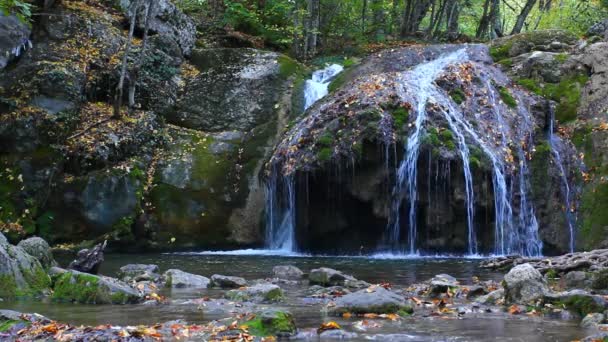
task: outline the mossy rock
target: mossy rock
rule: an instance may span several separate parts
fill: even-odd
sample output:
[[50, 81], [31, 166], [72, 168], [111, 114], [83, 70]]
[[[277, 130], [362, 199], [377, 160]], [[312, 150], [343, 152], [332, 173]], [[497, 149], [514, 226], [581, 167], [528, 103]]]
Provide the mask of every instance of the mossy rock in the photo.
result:
[[[490, 49], [490, 54], [497, 62], [535, 50], [544, 51], [563, 51], [567, 49], [578, 41], [578, 37], [569, 31], [568, 30], [539, 30], [522, 33], [497, 39], [491, 42]], [[555, 42], [559, 42], [561, 46], [551, 45]]]
[[252, 335], [262, 337], [272, 336], [285, 337], [294, 336], [297, 332], [297, 330], [293, 316], [287, 312], [275, 310], [268, 310], [256, 314], [254, 318], [248, 321], [242, 322], [242, 325], [247, 326], [248, 330]]
[[56, 271], [56, 276], [54, 282], [52, 299], [58, 301], [73, 302], [85, 304], [119, 304], [136, 303], [141, 300], [140, 295], [133, 289], [126, 284], [116, 279], [88, 274], [75, 271]]
[[587, 314], [594, 313], [600, 313], [604, 311], [605, 307], [597, 302], [594, 298], [590, 296], [580, 295], [575, 295], [569, 297], [561, 302], [560, 304], [564, 305], [568, 310], [578, 313], [581, 317], [585, 317]]

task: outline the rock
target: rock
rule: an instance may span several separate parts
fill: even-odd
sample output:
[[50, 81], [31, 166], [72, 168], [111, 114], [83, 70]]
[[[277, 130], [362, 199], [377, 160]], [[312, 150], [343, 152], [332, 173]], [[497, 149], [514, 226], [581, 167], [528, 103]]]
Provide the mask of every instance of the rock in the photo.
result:
[[21, 55], [25, 49], [29, 48], [31, 43], [30, 43], [29, 39], [31, 32], [30, 27], [25, 23], [19, 20], [16, 16], [12, 15], [8, 16], [0, 12], [0, 70], [4, 69], [11, 60]]
[[209, 287], [211, 282], [209, 278], [202, 276], [189, 273], [176, 269], [170, 269], [163, 274], [164, 281], [167, 287], [176, 288], [205, 288]]
[[202, 72], [188, 86], [184, 94], [178, 101], [175, 108], [164, 114], [169, 122], [180, 126], [209, 132], [236, 131], [246, 132], [259, 125], [267, 122], [275, 113], [274, 105], [278, 102], [285, 78], [281, 77], [281, 67], [280, 60], [285, 58], [276, 53], [252, 49], [198, 49], [193, 52], [192, 61]]
[[339, 271], [333, 269], [322, 267], [323, 268], [315, 269], [311, 270], [308, 278], [311, 285], [319, 285], [327, 287], [332, 286], [342, 286], [354, 288], [358, 288], [370, 286], [365, 282], [357, 280], [357, 279], [350, 275], [347, 275]]
[[521, 304], [529, 304], [543, 298], [546, 294], [550, 292], [545, 280], [539, 271], [529, 264], [515, 266], [504, 278], [505, 296], [506, 303]]
[[293, 280], [297, 280], [302, 279], [304, 273], [298, 268], [294, 266], [289, 265], [287, 266], [277, 266], [273, 267], [273, 273], [274, 277], [281, 279]]
[[9, 244], [4, 235], [0, 232], [0, 298], [28, 297], [37, 296], [46, 292], [50, 286], [50, 280], [40, 262], [33, 256], [27, 253], [23, 248]]
[[[0, 310], [0, 336], [7, 338], [2, 334], [7, 333], [14, 332], [15, 336], [18, 331], [29, 326], [33, 322], [39, 323], [44, 325], [52, 322], [47, 318], [39, 314], [28, 314], [15, 311], [11, 310]], [[9, 337], [8, 340], [13, 341]]]
[[603, 313], [608, 306], [606, 301], [602, 296], [594, 295], [582, 290], [572, 290], [568, 291], [555, 293], [549, 293], [544, 296], [544, 302], [563, 305], [569, 310], [583, 317], [590, 313]]
[[215, 287], [224, 288], [238, 288], [247, 286], [247, 283], [245, 279], [240, 277], [228, 276], [215, 274], [211, 276], [211, 286]]
[[445, 293], [447, 293], [450, 288], [455, 288], [459, 287], [459, 282], [453, 277], [449, 275], [445, 274], [441, 274], [435, 276], [431, 281], [430, 288], [430, 292], [431, 296], [436, 296]]
[[271, 284], [256, 284], [256, 285], [244, 288], [245, 289], [236, 289], [228, 291], [225, 295], [226, 298], [231, 300], [238, 301], [251, 301], [257, 303], [269, 303], [278, 302], [282, 300], [284, 296], [282, 289], [279, 286]]
[[564, 54], [550, 52], [538, 51], [534, 51], [529, 53], [523, 54], [512, 58], [512, 64], [509, 68], [507, 73], [511, 76], [520, 78], [531, 79], [551, 83], [559, 83], [563, 75], [563, 73], [560, 67], [563, 62], [558, 59]]
[[327, 330], [322, 332], [319, 336], [320, 340], [324, 341], [327, 340], [350, 340], [358, 338], [358, 334], [353, 332], [349, 332], [341, 329], [330, 329], [332, 330]]
[[486, 295], [488, 292], [486, 288], [482, 286], [478, 286], [477, 285], [473, 286], [469, 286], [466, 298], [470, 300], [478, 297]]
[[604, 315], [600, 313], [590, 313], [585, 316], [581, 322], [580, 326], [583, 328], [594, 328], [603, 323], [605, 319]]
[[122, 281], [110, 277], [94, 275], [72, 270], [55, 269], [53, 272], [55, 274], [54, 279], [52, 299], [62, 301], [73, 302], [87, 304], [127, 304], [140, 302], [142, 298], [138, 292]]
[[160, 271], [158, 265], [148, 264], [129, 264], [121, 267], [118, 273], [118, 277], [122, 280], [126, 282], [135, 281], [135, 282], [146, 281], [157, 281], [160, 277]]
[[407, 305], [402, 297], [382, 287], [377, 286], [372, 288], [362, 290], [346, 295], [335, 300], [335, 305], [329, 308], [330, 313], [339, 315], [345, 313], [359, 314], [370, 313], [384, 314], [397, 313], [402, 310], [408, 313], [412, 312], [411, 306]]
[[[150, 31], [157, 34], [170, 37], [179, 45], [184, 56], [189, 56], [196, 40], [196, 26], [192, 20], [178, 9], [170, 0], [161, 0], [156, 2], [151, 15], [152, 19], [149, 24]], [[139, 30], [144, 30], [147, 7], [143, 6], [137, 13], [137, 26]], [[129, 19], [132, 13], [128, 10], [134, 0], [120, 0], [120, 7]]]
[[586, 272], [580, 271], [570, 271], [563, 277], [563, 281], [566, 288], [584, 288], [589, 287], [591, 282], [588, 278]]
[[308, 288], [307, 292], [307, 296], [318, 298], [326, 298], [339, 297], [352, 292], [345, 287], [339, 286], [326, 287], [315, 285]]
[[491, 305], [498, 304], [499, 301], [503, 300], [505, 296], [505, 292], [503, 289], [499, 289], [491, 292], [489, 294], [482, 296], [479, 297], [474, 300], [477, 303], [488, 305]]
[[591, 37], [592, 36], [599, 36], [604, 39], [608, 38], [608, 19], [605, 19], [595, 24], [590, 27], [587, 33], [587, 36]]
[[33, 256], [37, 259], [45, 269], [55, 266], [57, 266], [57, 264], [53, 257], [50, 247], [47, 242], [43, 239], [39, 237], [33, 237], [25, 240], [20, 241], [17, 246], [22, 248], [24, 250], [29, 254]]
[[271, 335], [279, 337], [289, 337], [294, 335], [298, 332], [292, 315], [287, 312], [276, 310], [267, 310], [255, 314], [255, 318], [251, 320], [242, 322], [242, 324], [248, 326], [249, 332], [255, 336], [264, 337], [271, 336]]
[[578, 42], [578, 37], [569, 31], [561, 30], [537, 30], [533, 31], [505, 37], [494, 40], [491, 44], [491, 52], [496, 62], [497, 61], [517, 56], [534, 51], [541, 51], [560, 52], [565, 50], [574, 45]]
[[104, 251], [108, 242], [106, 241], [103, 243], [98, 244], [90, 249], [86, 249], [80, 250], [77, 254], [77, 258], [71, 262], [68, 268], [81, 272], [93, 274], [97, 274], [99, 270], [100, 265], [104, 260]]

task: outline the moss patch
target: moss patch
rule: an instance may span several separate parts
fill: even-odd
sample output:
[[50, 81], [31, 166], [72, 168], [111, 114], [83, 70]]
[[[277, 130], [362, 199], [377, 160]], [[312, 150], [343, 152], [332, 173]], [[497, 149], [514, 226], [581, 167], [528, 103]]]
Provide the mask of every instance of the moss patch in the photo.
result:
[[499, 87], [499, 93], [502, 100], [507, 106], [511, 108], [515, 108], [517, 106], [517, 102], [513, 96], [512, 95], [508, 88], [504, 87]]
[[395, 126], [399, 128], [404, 126], [406, 124], [409, 117], [409, 110], [403, 107], [399, 107], [390, 111], [390, 113], [393, 118]]
[[500, 61], [502, 60], [510, 57], [510, 50], [512, 46], [512, 42], [507, 42], [501, 45], [494, 45], [490, 47], [490, 54], [494, 60], [495, 61]]
[[593, 298], [589, 296], [585, 296], [575, 295], [567, 299], [560, 303], [570, 310], [577, 313], [583, 317], [591, 313], [604, 312], [604, 307], [596, 302]]
[[466, 101], [466, 94], [459, 88], [452, 90], [449, 94], [453, 101], [459, 105]]
[[73, 274], [70, 272], [66, 272], [57, 278], [54, 285], [54, 292], [52, 296], [53, 300], [93, 304], [98, 303], [99, 290], [99, 279], [95, 276], [84, 274]]
[[270, 311], [259, 314], [253, 319], [243, 323], [248, 327], [249, 332], [255, 336], [263, 337], [280, 335], [281, 336], [296, 334], [296, 328], [295, 323], [291, 314], [279, 311], [275, 312]]
[[279, 67], [279, 72], [280, 76], [286, 79], [297, 73], [302, 73], [304, 70], [303, 66], [293, 59], [285, 55], [281, 55], [278, 59]]
[[14, 277], [13, 277], [9, 275], [0, 275], [0, 298], [14, 298], [17, 294], [17, 285], [15, 281]]
[[608, 183], [601, 183], [597, 184], [589, 184], [585, 190], [581, 203], [581, 212], [583, 220], [582, 226], [580, 232], [580, 236], [581, 242], [584, 247], [591, 247], [605, 240], [606, 238], [608, 223]]

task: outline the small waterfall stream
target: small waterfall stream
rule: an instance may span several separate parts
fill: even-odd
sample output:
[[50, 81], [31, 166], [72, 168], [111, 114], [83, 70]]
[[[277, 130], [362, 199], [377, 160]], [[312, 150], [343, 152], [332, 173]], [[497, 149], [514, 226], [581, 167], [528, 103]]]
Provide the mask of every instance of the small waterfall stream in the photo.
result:
[[314, 72], [311, 79], [307, 80], [306, 82], [304, 94], [305, 98], [305, 109], [307, 109], [319, 100], [327, 95], [329, 86], [334, 77], [343, 71], [343, 66], [336, 64], [332, 64], [325, 68]]

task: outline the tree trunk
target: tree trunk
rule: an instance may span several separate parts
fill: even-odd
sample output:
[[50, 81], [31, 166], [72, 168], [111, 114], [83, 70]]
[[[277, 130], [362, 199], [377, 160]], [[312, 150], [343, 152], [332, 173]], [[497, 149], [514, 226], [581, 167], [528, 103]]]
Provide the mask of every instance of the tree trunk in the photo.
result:
[[400, 26], [400, 22], [401, 16], [399, 15], [400, 5], [400, 0], [393, 0], [392, 5], [391, 13], [391, 17], [390, 34], [393, 34], [399, 30]]
[[459, 27], [460, 7], [459, 0], [452, 0], [448, 10], [447, 17], [447, 33], [448, 39], [452, 40], [457, 38], [459, 34]]
[[362, 34], [366, 34], [365, 33], [366, 18], [367, 14], [368, 0], [363, 0], [361, 16], [361, 30]]
[[320, 21], [320, 0], [307, 0], [307, 5], [308, 17], [306, 27], [306, 57], [310, 57], [316, 55], [316, 50], [318, 43], [318, 36]]
[[121, 111], [122, 101], [123, 95], [124, 83], [126, 77], [128, 64], [128, 57], [131, 47], [137, 16], [137, 12], [139, 8], [140, 4], [140, 0], [134, 0], [129, 11], [131, 15], [130, 26], [125, 49], [123, 57], [121, 70], [119, 82], [116, 90], [114, 102], [114, 118], [119, 119], [121, 118]]
[[527, 0], [524, 7], [523, 8], [517, 18], [515, 25], [512, 30], [511, 35], [520, 33], [528, 16], [533, 8], [537, 1], [538, 0]]
[[379, 42], [385, 40], [385, 15], [383, 5], [383, 0], [372, 0], [373, 15], [375, 36], [374, 37], [375, 41]]
[[129, 108], [132, 109], [135, 107], [135, 96], [136, 88], [142, 66], [143, 65], [146, 51], [150, 22], [152, 19], [152, 15], [154, 12], [154, 6], [156, 2], [155, 0], [148, 0], [148, 3], [146, 12], [144, 34], [143, 33], [142, 45], [139, 58], [135, 67], [131, 74], [131, 78], [129, 84]]

